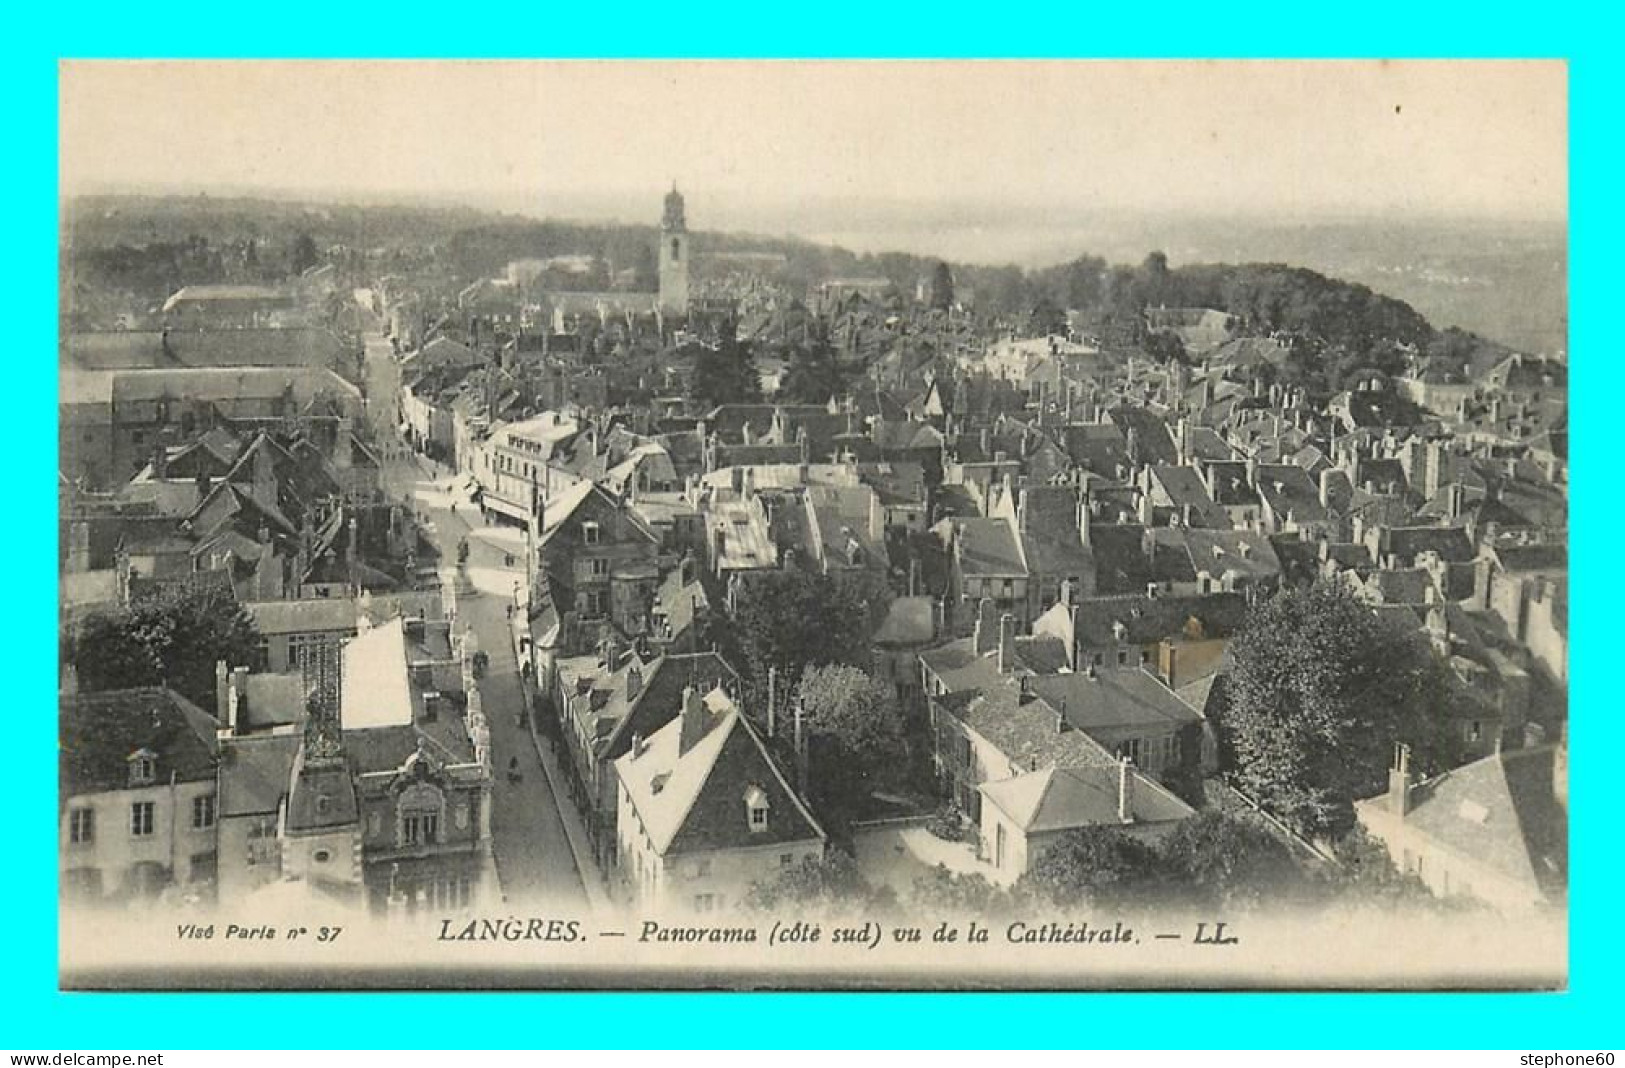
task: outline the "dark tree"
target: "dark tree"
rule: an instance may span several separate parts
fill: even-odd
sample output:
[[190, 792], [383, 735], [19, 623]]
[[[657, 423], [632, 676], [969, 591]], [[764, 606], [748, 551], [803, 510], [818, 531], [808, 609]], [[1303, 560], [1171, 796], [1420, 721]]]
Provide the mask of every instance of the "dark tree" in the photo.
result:
[[1027, 332], [1030, 336], [1046, 337], [1066, 334], [1068, 325], [1065, 311], [1047, 296], [1043, 296], [1034, 304], [1028, 317]]
[[788, 366], [780, 391], [782, 399], [798, 403], [822, 404], [844, 390], [844, 379], [833, 348], [826, 340], [814, 339], [807, 344], [791, 347]]
[[1056, 906], [1079, 906], [1121, 908], [1161, 903], [1167, 894], [1168, 874], [1156, 849], [1116, 828], [1100, 826], [1068, 830], [1031, 865], [1017, 887]]
[[940, 310], [948, 310], [954, 306], [954, 282], [950, 266], [944, 261], [938, 261], [933, 269], [930, 285], [929, 298], [931, 307]]
[[228, 591], [217, 587], [191, 586], [175, 588], [137, 602], [133, 607], [87, 617], [76, 632], [72, 645], [73, 662], [83, 689], [91, 691], [166, 684], [205, 710], [215, 710], [215, 667], [220, 659], [233, 666], [254, 665], [258, 656], [259, 635], [247, 613]]
[[653, 249], [646, 243], [639, 242], [634, 255], [633, 267], [635, 274], [635, 288], [641, 291], [655, 291], [658, 287], [658, 269]]
[[297, 275], [312, 267], [316, 266], [319, 261], [319, 252], [314, 238], [309, 233], [300, 233], [295, 239], [291, 253], [292, 273]]
[[792, 569], [754, 575], [742, 581], [734, 606], [732, 630], [744, 673], [756, 691], [764, 691], [769, 669], [777, 667], [780, 686], [795, 686], [804, 668], [829, 664], [865, 665], [869, 658], [868, 637], [889, 600], [884, 578], [863, 575], [834, 577], [816, 572]]
[[874, 790], [892, 787], [907, 773], [907, 753], [903, 717], [891, 686], [854, 667], [836, 664], [808, 669], [795, 690], [809, 740], [809, 777], [814, 786], [814, 801], [829, 818], [841, 824], [861, 814]]
[[1147, 333], [1144, 342], [1144, 347], [1148, 355], [1160, 363], [1178, 362], [1187, 364], [1189, 360], [1184, 344], [1177, 334], [1166, 331]]
[[1228, 680], [1226, 710], [1220, 725], [1237, 785], [1268, 810], [1305, 834], [1341, 833], [1353, 824], [1353, 800], [1380, 792], [1395, 743], [1410, 744], [1416, 769], [1431, 774], [1453, 765], [1460, 752], [1450, 725], [1471, 703], [1424, 640], [1378, 617], [1341, 584], [1324, 583], [1283, 591], [1254, 610], [1232, 645], [1234, 668]]
[[760, 912], [792, 907], [799, 913], [874, 913], [887, 911], [895, 902], [889, 890], [877, 888], [868, 883], [852, 857], [836, 849], [829, 849], [821, 858], [804, 858], [799, 862], [778, 872], [774, 878], [753, 884], [746, 893], [744, 904], [746, 909]]
[[724, 331], [716, 348], [701, 347], [696, 356], [690, 382], [689, 397], [702, 407], [709, 408], [724, 404], [758, 402], [761, 398], [761, 381], [748, 346], [738, 340], [731, 329]]
[[908, 901], [910, 912], [917, 915], [956, 915], [967, 914], [980, 917], [1008, 915], [1020, 911], [1024, 895], [993, 884], [978, 873], [955, 873], [940, 864], [927, 873], [916, 877], [909, 892]]
[[1300, 893], [1304, 885], [1304, 874], [1284, 843], [1256, 821], [1216, 811], [1202, 811], [1184, 821], [1159, 843], [1159, 850], [1180, 899], [1193, 906], [1228, 909], [1256, 906], [1265, 902], [1277, 902]]

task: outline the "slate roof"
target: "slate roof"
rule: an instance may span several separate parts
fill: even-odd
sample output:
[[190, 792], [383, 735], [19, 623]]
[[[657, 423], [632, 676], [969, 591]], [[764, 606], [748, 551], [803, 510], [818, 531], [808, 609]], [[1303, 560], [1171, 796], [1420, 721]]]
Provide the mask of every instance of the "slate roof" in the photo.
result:
[[298, 734], [231, 737], [221, 745], [218, 805], [219, 815], [222, 819], [239, 816], [275, 814], [282, 798], [289, 790], [292, 767], [302, 740]]
[[[1029, 834], [1096, 826], [1123, 826], [1119, 818], [1120, 769], [1114, 764], [1051, 767], [1012, 778], [981, 784], [982, 794]], [[1179, 821], [1193, 814], [1192, 809], [1154, 781], [1134, 771], [1129, 808], [1135, 824]]]
[[[745, 848], [826, 838], [823, 830], [791, 787], [755, 732], [722, 691], [714, 690], [704, 698], [709, 723], [704, 733], [685, 753], [680, 750], [683, 723], [680, 715], [649, 739], [642, 753], [629, 752], [616, 760], [616, 771], [658, 855]], [[769, 816], [766, 830], [751, 831], [746, 796], [757, 789], [766, 797]]]
[[1210, 484], [1210, 492], [1216, 503], [1226, 506], [1244, 506], [1261, 503], [1256, 491], [1248, 482], [1246, 464], [1239, 462], [1216, 462], [1207, 465], [1208, 480]]
[[1135, 434], [1136, 461], [1140, 463], [1173, 464], [1177, 462], [1177, 449], [1166, 421], [1154, 413], [1144, 408], [1121, 405], [1108, 410], [1107, 417], [1123, 431], [1126, 446], [1128, 430], [1133, 429]]
[[357, 628], [357, 609], [355, 601], [347, 598], [313, 598], [298, 600], [244, 602], [243, 606], [263, 636], [318, 632], [341, 632], [354, 633]]
[[1183, 532], [1193, 568], [1198, 573], [1205, 571], [1216, 577], [1231, 572], [1253, 581], [1265, 581], [1281, 576], [1281, 564], [1268, 537], [1253, 532], [1193, 529]]
[[1117, 467], [1129, 465], [1126, 437], [1116, 424], [1107, 422], [1094, 424], [1070, 424], [1061, 429], [1061, 445], [1073, 463], [1088, 470], [1113, 478], [1117, 477]]
[[1318, 482], [1311, 479], [1307, 471], [1294, 464], [1260, 464], [1257, 469], [1256, 487], [1259, 494], [1274, 512], [1283, 518], [1290, 512], [1295, 522], [1312, 522], [1327, 519], [1327, 511], [1320, 503]]
[[1535, 543], [1526, 545], [1504, 544], [1495, 546], [1495, 554], [1502, 568], [1511, 572], [1566, 572], [1568, 568], [1568, 553], [1566, 544]]
[[178, 693], [163, 687], [145, 687], [65, 696], [59, 700], [59, 792], [63, 799], [83, 794], [123, 790], [131, 787], [129, 758], [140, 750], [150, 751], [155, 761], [154, 783], [211, 781], [215, 777], [218, 722]]
[[1031, 486], [1022, 491], [1023, 506], [1021, 540], [1027, 566], [1035, 574], [1063, 577], [1093, 575], [1096, 566], [1093, 550], [1082, 544], [1078, 522], [1078, 499], [1076, 491], [1068, 486]]
[[974, 518], [956, 521], [958, 555], [962, 573], [969, 576], [1024, 577], [1028, 572], [1022, 558], [1020, 546], [1011, 525], [1005, 519]]
[[896, 645], [905, 646], [929, 643], [934, 637], [934, 607], [932, 598], [921, 596], [895, 598], [892, 602], [884, 620], [871, 639], [873, 644], [884, 646]]
[[1143, 594], [1126, 596], [1085, 598], [1076, 602], [1075, 642], [1081, 647], [1103, 647], [1118, 644], [1114, 624], [1120, 622], [1125, 626], [1124, 643], [1142, 645], [1185, 634], [1192, 618], [1200, 623], [1202, 636], [1209, 638], [1227, 637], [1239, 629], [1245, 617], [1246, 601], [1241, 593], [1223, 592], [1204, 595], [1147, 597]]
[[1032, 690], [1054, 707], [1062, 710], [1070, 725], [1086, 732], [1173, 730], [1199, 722], [1200, 717], [1155, 677], [1139, 669], [1118, 670], [1107, 668], [1091, 676], [1084, 671], [1031, 679]]
[[1103, 595], [1143, 593], [1152, 579], [1152, 568], [1143, 551], [1143, 536], [1145, 528], [1136, 524], [1091, 524], [1090, 533], [1091, 548], [1096, 562], [1096, 592]]
[[1188, 433], [1188, 452], [1190, 461], [1194, 463], [1232, 461], [1236, 455], [1234, 451], [1212, 428], [1203, 426], [1190, 426]]
[[[1411, 810], [1404, 819], [1408, 827], [1516, 882], [1539, 891], [1552, 901], [1563, 898], [1567, 886], [1567, 810], [1554, 796], [1555, 747], [1547, 746], [1497, 753], [1411, 787]], [[1390, 799], [1385, 795], [1364, 803], [1389, 810]]]
[[1152, 466], [1152, 476], [1172, 502], [1175, 513], [1185, 522], [1185, 508], [1190, 508], [1189, 525], [1227, 530], [1231, 525], [1228, 513], [1216, 505], [1196, 468], [1192, 466], [1164, 465]]
[[189, 367], [294, 366], [329, 367], [344, 353], [342, 342], [329, 330], [307, 327], [170, 331], [167, 340], [162, 331], [121, 331], [69, 333], [62, 341], [63, 359], [88, 370], [112, 370]]
[[936, 648], [923, 651], [919, 658], [928, 669], [940, 678], [948, 694], [976, 690], [996, 682], [999, 676], [992, 658], [986, 655], [978, 656], [975, 651], [973, 638], [967, 637], [949, 642]]
[[1418, 556], [1425, 552], [1436, 552], [1441, 560], [1450, 563], [1463, 563], [1473, 561], [1476, 551], [1464, 528], [1456, 527], [1392, 527], [1386, 531], [1387, 551], [1398, 556], [1403, 564], [1412, 565]]
[[309, 404], [319, 391], [351, 401], [351, 411], [361, 403], [358, 389], [327, 368], [207, 367], [177, 369], [139, 369], [113, 373], [110, 378], [111, 398], [116, 405], [185, 397], [200, 401], [269, 400], [280, 397], [291, 390], [297, 404]]
[[640, 666], [643, 677], [642, 689], [633, 701], [627, 703], [625, 680], [631, 661], [604, 682], [604, 688], [614, 691], [599, 713], [614, 720], [613, 728], [604, 738], [597, 749], [598, 760], [614, 760], [629, 751], [634, 733], [650, 738], [680, 713], [684, 689], [690, 685], [707, 693], [721, 686], [738, 686], [738, 676], [722, 657], [714, 651], [684, 654], [668, 654]]
[[1367, 579], [1367, 587], [1382, 597], [1383, 603], [1390, 604], [1418, 605], [1426, 603], [1428, 591], [1434, 587], [1431, 576], [1426, 570], [1413, 569], [1399, 571], [1381, 570], [1373, 572]]
[[996, 684], [969, 695], [962, 709], [948, 709], [949, 714], [990, 743], [1016, 767], [1037, 770], [1047, 766], [1090, 766], [1113, 761], [1112, 755], [1085, 733], [1065, 726], [1058, 710], [1043, 700], [1031, 697], [1022, 699], [1018, 682], [1007, 677]]

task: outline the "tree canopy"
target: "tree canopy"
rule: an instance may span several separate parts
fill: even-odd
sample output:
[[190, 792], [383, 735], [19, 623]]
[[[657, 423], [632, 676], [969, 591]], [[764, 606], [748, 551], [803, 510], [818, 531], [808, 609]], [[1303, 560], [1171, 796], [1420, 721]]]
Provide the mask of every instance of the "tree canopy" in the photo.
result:
[[907, 748], [903, 716], [891, 686], [850, 665], [835, 664], [807, 669], [796, 690], [809, 740], [809, 779], [814, 785], [812, 801], [833, 820], [844, 821], [861, 814], [874, 790], [893, 786], [906, 772]]
[[1017, 886], [1038, 899], [1058, 906], [1085, 905], [1090, 907], [1121, 908], [1142, 906], [1162, 900], [1168, 890], [1169, 876], [1161, 856], [1151, 845], [1115, 827], [1101, 826], [1069, 830], [1039, 855]]
[[230, 666], [251, 665], [257, 660], [259, 635], [250, 617], [229, 591], [218, 587], [184, 586], [142, 599], [128, 608], [90, 614], [82, 622], [71, 640], [69, 652], [82, 690], [95, 691], [166, 684], [205, 710], [216, 710], [215, 663], [224, 659]]
[[802, 344], [790, 346], [787, 353], [789, 365], [781, 384], [780, 399], [796, 403], [824, 404], [837, 394], [844, 391], [844, 379], [833, 347], [826, 338], [819, 337]]
[[291, 254], [291, 265], [292, 273], [297, 275], [314, 266], [319, 262], [319, 252], [314, 238], [309, 233], [299, 233], [293, 244]]
[[1272, 813], [1305, 834], [1341, 833], [1354, 823], [1353, 800], [1380, 792], [1395, 743], [1411, 745], [1414, 767], [1427, 774], [1454, 765], [1459, 750], [1449, 723], [1467, 710], [1470, 701], [1423, 639], [1377, 616], [1341, 584], [1326, 582], [1283, 591], [1254, 610], [1231, 646], [1234, 664], [1220, 727], [1236, 784]]
[[696, 355], [689, 387], [690, 398], [705, 409], [725, 404], [758, 402], [762, 396], [760, 378], [748, 346], [738, 340], [730, 329], [724, 332], [716, 348], [701, 347]]
[[777, 668], [782, 686], [794, 686], [804, 667], [832, 664], [864, 665], [869, 659], [868, 637], [890, 598], [884, 578], [865, 574], [836, 576], [796, 569], [755, 574], [743, 579], [734, 599], [732, 637], [744, 675], [759, 690], [765, 686], [769, 668]]
[[854, 859], [847, 854], [835, 849], [828, 849], [821, 857], [805, 857], [797, 863], [782, 869], [774, 877], [752, 884], [744, 899], [744, 908], [755, 911], [768, 911], [792, 905], [800, 913], [874, 913], [885, 910], [896, 902], [888, 889], [875, 887], [865, 880]]
[[1305, 886], [1304, 873], [1283, 842], [1257, 822], [1210, 809], [1184, 820], [1159, 843], [1158, 849], [1166, 869], [1178, 885], [1177, 896], [1189, 905], [1227, 909], [1254, 907], [1265, 902], [1278, 900]]

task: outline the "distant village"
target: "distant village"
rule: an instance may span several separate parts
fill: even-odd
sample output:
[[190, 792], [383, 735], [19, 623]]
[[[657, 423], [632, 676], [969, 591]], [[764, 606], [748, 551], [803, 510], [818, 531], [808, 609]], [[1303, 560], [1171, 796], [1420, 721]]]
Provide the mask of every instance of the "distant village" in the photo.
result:
[[1279, 326], [1286, 305], [1178, 306], [1121, 289], [1096, 305], [991, 315], [946, 263], [907, 279], [876, 275], [788, 283], [778, 253], [707, 249], [673, 186], [646, 264], [604, 264], [597, 250], [511, 261], [493, 277], [452, 278], [431, 263], [321, 246], [283, 279], [185, 284], [159, 302], [94, 293], [95, 321], [65, 327], [60, 348], [60, 878], [65, 901], [124, 909], [318, 899], [390, 919], [461, 917], [533, 900], [688, 917], [804, 902], [1018, 908], [1025, 899], [1083, 906], [1121, 893], [1226, 903], [1325, 886], [1383, 887], [1398, 900], [1522, 915], [1567, 907], [1567, 367], [1563, 357], [1380, 336], [1332, 382], [1300, 373], [1325, 340]]

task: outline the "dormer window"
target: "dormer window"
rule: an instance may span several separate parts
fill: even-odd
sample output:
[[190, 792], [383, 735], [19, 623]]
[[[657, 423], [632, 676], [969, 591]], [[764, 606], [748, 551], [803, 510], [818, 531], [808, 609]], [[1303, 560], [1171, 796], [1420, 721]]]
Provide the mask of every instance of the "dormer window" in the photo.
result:
[[156, 754], [147, 749], [142, 749], [133, 754], [128, 758], [129, 764], [129, 782], [131, 786], [144, 786], [153, 784], [156, 779]]
[[765, 793], [760, 787], [753, 785], [746, 792], [744, 799], [746, 807], [749, 827], [753, 834], [767, 831], [769, 806], [768, 799]]

